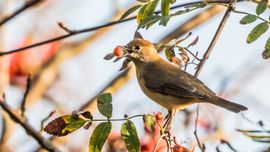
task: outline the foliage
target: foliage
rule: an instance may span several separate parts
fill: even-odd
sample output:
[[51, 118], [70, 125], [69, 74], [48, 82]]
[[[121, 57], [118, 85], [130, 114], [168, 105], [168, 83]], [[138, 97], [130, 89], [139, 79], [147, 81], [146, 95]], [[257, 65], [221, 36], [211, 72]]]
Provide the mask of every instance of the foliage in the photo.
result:
[[140, 152], [141, 150], [141, 148], [137, 133], [135, 125], [129, 120], [128, 120], [122, 125], [121, 130], [121, 135], [126, 144], [127, 148], [129, 152]]
[[[170, 19], [172, 17], [184, 14], [192, 11], [197, 9], [206, 7], [209, 3], [205, 2], [196, 3], [185, 6], [183, 10], [179, 10], [174, 13], [170, 13], [170, 8], [175, 1], [176, 0], [136, 0], [142, 4], [136, 5], [132, 7], [128, 10], [121, 16], [120, 20], [124, 19], [134, 12], [138, 10], [137, 17], [138, 29], [144, 28], [148, 29], [149, 28], [156, 23], [159, 22], [159, 25], [166, 26]], [[268, 0], [263, 0], [258, 3], [256, 10], [256, 15], [244, 12], [234, 11], [236, 13], [247, 14], [240, 20], [240, 24], [246, 25], [254, 22], [259, 19], [263, 21], [255, 26], [251, 31], [246, 39], [247, 43], [252, 43], [254, 42], [265, 33], [266, 33], [269, 28], [270, 20], [270, 15], [268, 20], [263, 19], [259, 15], [263, 14], [267, 9], [268, 4]], [[172, 61], [178, 64], [182, 62], [173, 56], [171, 58], [172, 52], [172, 48], [166, 47], [165, 52], [166, 56], [169, 61]], [[265, 45], [265, 49], [262, 55], [264, 59], [268, 59], [270, 56], [269, 43], [269, 39]], [[160, 8], [161, 11], [156, 11], [158, 5], [161, 1]]]
[[91, 139], [90, 137], [89, 147], [89, 151], [92, 152], [101, 152], [103, 146], [110, 132], [111, 132], [112, 124], [109, 120], [108, 122], [104, 122], [99, 124], [95, 129], [92, 134]]
[[57, 136], [65, 136], [70, 133], [75, 131], [83, 126], [86, 122], [84, 119], [80, 118], [73, 117], [72, 115], [65, 115], [60, 117], [59, 117], [49, 123], [44, 129], [47, 133]]
[[[111, 120], [115, 119], [110, 119], [112, 115], [112, 97], [110, 93], [105, 93], [97, 96], [97, 104], [99, 112], [104, 116], [108, 118], [101, 120], [105, 122], [100, 123], [94, 130], [91, 136], [89, 143], [89, 152], [100, 152], [111, 131], [112, 127]], [[85, 129], [89, 129], [89, 128], [95, 120], [90, 112], [86, 111], [87, 112], [77, 113], [75, 112], [71, 115], [67, 115], [61, 116], [50, 122], [45, 126], [44, 130], [48, 133], [57, 136], [65, 136], [72, 132], [73, 132], [84, 126]], [[140, 144], [135, 125], [131, 121], [127, 116], [127, 118], [118, 120], [121, 121], [126, 121], [122, 126], [121, 131], [122, 137], [126, 144], [128, 150], [136, 152], [140, 151]], [[142, 115], [147, 124], [151, 124], [155, 122], [150, 122], [150, 115]]]
[[[138, 29], [143, 28], [149, 29], [147, 28], [149, 28], [156, 23], [159, 22], [159, 25], [166, 26], [169, 21], [172, 17], [184, 14], [200, 8], [204, 8], [208, 4], [206, 2], [202, 2], [185, 6], [183, 10], [179, 10], [174, 13], [170, 12], [170, 5], [176, 2], [176, 0], [149, 0], [145, 1], [137, 0], [138, 1], [142, 3], [143, 4], [133, 6], [128, 10], [121, 16], [120, 20], [124, 19], [134, 12], [138, 10], [139, 10], [137, 16]], [[159, 3], [161, 3], [160, 8], [161, 11], [156, 11]]]
[[98, 95], [97, 102], [97, 106], [100, 113], [104, 116], [108, 118], [111, 118], [112, 116], [112, 97], [110, 93], [105, 93], [107, 94], [103, 94], [99, 96]]
[[242, 133], [246, 136], [257, 142], [266, 143], [270, 143], [270, 134], [269, 136], [270, 131], [262, 130], [248, 130], [238, 129], [236, 130]]
[[[266, 10], [268, 5], [268, 0], [261, 0], [258, 4], [256, 8], [256, 15], [247, 13], [244, 14], [248, 14], [240, 20], [240, 24], [247, 25], [245, 24], [250, 24], [254, 22], [258, 19], [262, 20], [263, 22], [260, 23], [255, 26], [250, 32], [247, 38], [247, 43], [252, 43], [254, 42], [260, 37], [264, 34], [266, 33], [269, 28], [270, 22], [270, 15], [268, 21], [261, 18], [259, 15], [263, 14]], [[266, 43], [265, 45], [265, 49], [262, 54], [262, 55], [264, 59], [268, 59], [270, 56], [270, 51], [269, 46], [270, 41], [269, 38]]]

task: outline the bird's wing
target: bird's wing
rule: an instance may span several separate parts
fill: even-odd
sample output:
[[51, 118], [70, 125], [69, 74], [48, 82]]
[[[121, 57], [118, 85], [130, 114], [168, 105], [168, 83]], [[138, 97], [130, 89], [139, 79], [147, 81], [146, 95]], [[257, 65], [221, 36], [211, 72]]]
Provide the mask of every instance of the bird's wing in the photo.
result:
[[[164, 65], [159, 65], [149, 66], [148, 72], [150, 73], [144, 75], [143, 79], [144, 77], [145, 86], [150, 90], [156, 92], [162, 93], [162, 94], [175, 96], [183, 98], [191, 98], [204, 99], [208, 99], [215, 95], [215, 93], [205, 86], [201, 81], [169, 63], [166, 66], [166, 68], [161, 68], [159, 67], [164, 67]], [[162, 64], [166, 64], [168, 63], [160, 63]]]

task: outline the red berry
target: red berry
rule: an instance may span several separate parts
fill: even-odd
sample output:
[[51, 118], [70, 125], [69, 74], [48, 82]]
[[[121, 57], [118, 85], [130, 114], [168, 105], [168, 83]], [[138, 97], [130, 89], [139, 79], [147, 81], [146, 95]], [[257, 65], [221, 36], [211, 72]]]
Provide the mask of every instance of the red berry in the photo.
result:
[[114, 50], [114, 55], [118, 57], [121, 57], [123, 54], [124, 53], [121, 47], [119, 46], [117, 46]]
[[159, 112], [154, 116], [156, 116], [156, 120], [161, 121], [159, 120], [163, 120], [163, 116], [161, 112]]
[[181, 146], [177, 144], [173, 147], [173, 152], [183, 152], [184, 150], [185, 149]]

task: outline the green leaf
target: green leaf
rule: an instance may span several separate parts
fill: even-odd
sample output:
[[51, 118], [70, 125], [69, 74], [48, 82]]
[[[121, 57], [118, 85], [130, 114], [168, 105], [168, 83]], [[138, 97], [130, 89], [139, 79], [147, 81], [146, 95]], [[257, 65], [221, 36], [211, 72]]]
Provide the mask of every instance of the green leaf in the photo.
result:
[[171, 57], [170, 47], [166, 47], [165, 51], [165, 55], [168, 61], [172, 61], [171, 60], [172, 55]]
[[270, 57], [270, 37], [269, 37], [265, 45], [265, 49], [262, 54], [263, 58], [265, 59], [269, 59]]
[[154, 24], [152, 23], [155, 23], [161, 19], [161, 16], [153, 15], [155, 16], [149, 16], [147, 17], [143, 20], [141, 22], [138, 27], [138, 29], [145, 27], [151, 27], [149, 26]]
[[159, 24], [163, 26], [166, 26], [170, 18], [170, 16], [164, 16], [160, 19], [160, 23]]
[[125, 19], [125, 18], [140, 8], [142, 5], [136, 5], [134, 6], [129, 9], [121, 16], [119, 20]]
[[176, 16], [180, 15], [193, 11], [197, 9], [202, 8], [208, 5], [206, 4], [208, 3], [203, 2], [201, 3], [188, 5], [184, 7], [187, 9], [181, 10], [180, 10], [170, 15], [172, 18], [172, 16]]
[[172, 4], [176, 2], [176, 0], [170, 0], [171, 5]]
[[136, 19], [138, 24], [140, 24], [145, 17], [145, 10], [147, 6], [148, 5], [144, 5], [143, 8], [142, 6], [137, 15], [137, 18]]
[[269, 26], [270, 25], [266, 22], [262, 22], [264, 23], [261, 23], [254, 27], [250, 33], [249, 34], [247, 38], [247, 43], [251, 43], [255, 41], [256, 40], [268, 30]]
[[253, 23], [255, 20], [256, 22], [257, 16], [255, 15], [250, 14], [245, 16], [240, 20], [240, 24], [246, 24]]
[[188, 10], [181, 10], [179, 11], [178, 11], [170, 15], [171, 16], [176, 16], [184, 14], [190, 11]]
[[106, 93], [99, 95], [97, 98], [97, 106], [100, 113], [104, 116], [108, 118], [111, 118], [112, 116], [112, 97], [111, 93]]
[[270, 52], [270, 37], [269, 37], [265, 45], [265, 49], [269, 50]]
[[186, 6], [183, 8], [194, 9], [199, 8], [203, 8], [207, 6], [207, 2], [203, 2], [205, 1], [198, 3], [194, 3]]
[[148, 130], [151, 130], [152, 133], [156, 132], [155, 131], [155, 125], [156, 121], [155, 116], [148, 114], [143, 116], [143, 120], [145, 125]]
[[161, 5], [161, 10], [162, 16], [169, 16], [170, 8], [170, 0], [162, 0]]
[[258, 4], [256, 8], [256, 14], [259, 15], [263, 13], [266, 9], [268, 4], [268, 0], [261, 0]]
[[78, 129], [82, 127], [86, 122], [85, 120], [80, 118], [76, 118], [71, 115], [66, 115], [59, 117], [55, 119], [49, 123], [48, 123], [44, 129], [47, 133], [57, 136], [65, 136], [70, 133], [73, 132]]
[[150, 3], [148, 5], [146, 9], [147, 9], [147, 16], [149, 16], [153, 15], [156, 8], [159, 2], [159, 0], [155, 0]]
[[97, 126], [93, 132], [89, 142], [89, 152], [101, 152], [103, 146], [108, 136], [111, 131], [112, 126], [111, 122], [105, 122], [101, 123]]
[[140, 24], [143, 20], [149, 16], [152, 16], [154, 12], [159, 1], [160, 0], [155, 0], [151, 2], [147, 4], [146, 4], [140, 9], [138, 14], [137, 17], [137, 23]]
[[144, 3], [148, 3], [150, 1], [148, 0], [136, 0], [139, 2]]
[[135, 125], [129, 120], [128, 120], [122, 125], [121, 130], [121, 135], [123, 139], [125, 142], [127, 148], [129, 152], [140, 152], [141, 150], [141, 148], [139, 140], [136, 129]]

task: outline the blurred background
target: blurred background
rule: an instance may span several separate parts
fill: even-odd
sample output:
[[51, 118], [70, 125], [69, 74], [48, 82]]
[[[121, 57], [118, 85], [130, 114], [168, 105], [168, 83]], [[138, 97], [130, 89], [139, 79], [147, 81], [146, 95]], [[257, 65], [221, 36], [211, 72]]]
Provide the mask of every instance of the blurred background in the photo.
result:
[[[155, 114], [160, 111], [165, 116], [167, 111], [146, 97], [140, 89], [135, 76], [133, 68], [120, 73], [121, 62], [114, 63], [103, 59], [106, 54], [111, 53], [117, 45], [123, 45], [132, 40], [137, 26], [137, 21], [133, 20], [91, 32], [78, 35], [22, 52], [0, 57], [0, 92], [6, 94], [6, 103], [16, 110], [20, 108], [25, 88], [27, 76], [30, 72], [32, 79], [31, 88], [27, 98], [25, 115], [28, 121], [36, 130], [40, 130], [41, 122], [50, 112], [55, 111], [55, 113], [47, 122], [61, 115], [68, 114], [75, 110], [89, 110], [98, 118], [102, 117], [96, 110], [95, 96], [102, 92], [111, 92], [113, 96], [113, 118], [123, 118], [125, 113], [130, 116], [144, 113]], [[225, 139], [239, 151], [263, 151], [269, 147], [269, 143], [255, 142], [235, 129], [244, 129], [262, 130], [257, 122], [262, 121], [265, 129], [270, 129], [270, 103], [269, 99], [270, 81], [270, 61], [262, 58], [262, 53], [265, 43], [269, 36], [269, 31], [254, 43], [246, 44], [246, 38], [250, 31], [259, 21], [250, 25], [238, 24], [243, 15], [232, 13], [209, 59], [206, 63], [199, 77], [207, 86], [223, 97], [248, 107], [248, 111], [241, 114], [235, 114], [220, 108], [206, 104], [201, 104], [198, 121], [198, 134], [201, 140], [205, 145], [207, 151], [216, 151], [216, 146], [222, 151], [232, 151], [225, 145], [220, 145], [220, 139]], [[68, 29], [77, 30], [97, 26], [120, 18], [121, 14], [136, 3], [136, 1], [114, 0], [104, 0], [100, 1], [88, 0], [45, 0], [30, 8], [3, 25], [0, 29], [0, 51], [15, 49], [67, 33], [56, 24], [62, 22]], [[194, 52], [198, 51], [198, 56], [202, 57], [213, 37], [226, 8], [221, 6], [210, 6], [171, 19], [165, 28], [157, 24], [147, 30], [139, 30], [144, 38], [153, 42], [166, 41], [170, 39], [185, 37], [188, 32], [192, 32], [189, 42], [198, 36], [200, 41], [190, 50]], [[25, 132], [21, 126], [13, 122], [4, 111], [0, 110], [1, 151], [18, 151], [23, 152], [36, 151], [40, 146]], [[179, 112], [176, 117], [172, 129], [178, 143], [192, 149], [197, 144], [193, 133], [196, 113], [196, 105], [192, 105], [184, 112]], [[53, 139], [54, 143], [63, 151], [87, 151], [87, 146], [92, 130], [99, 123], [94, 123], [90, 130], [81, 129], [65, 137]], [[122, 142], [117, 143], [122, 122], [113, 122], [113, 130], [103, 151], [124, 151]], [[7, 16], [25, 4], [26, 0], [0, 0], [0, 18]], [[150, 145], [141, 118], [134, 119], [142, 145]], [[245, 1], [236, 4], [236, 9], [254, 14], [257, 3]], [[269, 8], [261, 17], [268, 19], [270, 13]], [[194, 66], [189, 66], [187, 72], [194, 74]], [[191, 2], [187, 0], [177, 1], [174, 5]], [[47, 138], [52, 137], [43, 132], [41, 134]], [[199, 147], [195, 147], [195, 151], [199, 151]], [[160, 53], [164, 58], [164, 52]]]

